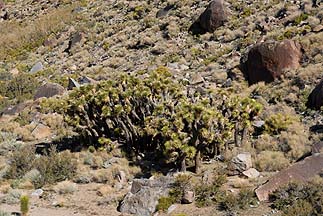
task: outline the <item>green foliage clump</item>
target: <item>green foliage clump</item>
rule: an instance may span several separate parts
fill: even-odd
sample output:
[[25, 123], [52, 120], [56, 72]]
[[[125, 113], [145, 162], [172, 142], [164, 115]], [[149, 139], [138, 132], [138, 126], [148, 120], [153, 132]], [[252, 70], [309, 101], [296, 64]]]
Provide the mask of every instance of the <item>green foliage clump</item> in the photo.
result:
[[161, 211], [166, 212], [171, 205], [175, 203], [174, 199], [171, 197], [161, 197], [158, 201], [158, 203], [156, 207], [157, 211]]
[[11, 158], [10, 156], [9, 163], [10, 167], [8, 171], [6, 173], [6, 177], [12, 179], [17, 179], [22, 178], [25, 174], [26, 173], [32, 169], [34, 162], [36, 158], [35, 154], [35, 150], [33, 147], [29, 146], [23, 146], [12, 153]]
[[224, 175], [220, 175], [216, 176], [212, 184], [203, 184], [203, 183], [196, 186], [195, 191], [196, 197], [195, 199], [197, 208], [198, 207], [202, 207], [209, 206], [220, 201], [223, 197], [224, 196], [224, 192], [220, 190], [220, 188], [226, 181], [226, 176]]
[[317, 216], [323, 214], [323, 197], [322, 178], [318, 181], [314, 181], [307, 183], [297, 183], [293, 182], [288, 185], [277, 190], [270, 195], [270, 200], [273, 202], [272, 207], [283, 211], [283, 216], [292, 215], [312, 215]]
[[27, 216], [29, 209], [29, 197], [25, 195], [23, 196], [21, 196], [20, 201], [20, 209], [23, 216]]
[[166, 67], [159, 67], [157, 70], [141, 78], [131, 75], [122, 75], [112, 80], [102, 82], [96, 85], [89, 85], [73, 90], [66, 98], [44, 100], [41, 107], [46, 112], [53, 110], [64, 115], [67, 123], [73, 127], [76, 131], [90, 139], [89, 144], [98, 147], [114, 141], [124, 144], [124, 148], [128, 154], [136, 155], [140, 152], [154, 151], [159, 155], [163, 155], [167, 163], [174, 163], [184, 171], [186, 161], [194, 158], [196, 167], [198, 167], [201, 156], [209, 154], [214, 156], [225, 149], [225, 145], [232, 137], [234, 125], [233, 121], [242, 122], [243, 126], [248, 126], [253, 117], [261, 111], [262, 106], [252, 99], [229, 96], [222, 92], [202, 94], [194, 91], [188, 91], [184, 85], [175, 81]]
[[291, 124], [298, 119], [295, 117], [288, 115], [284, 115], [280, 113], [277, 114], [274, 114], [267, 118], [265, 122], [265, 131], [270, 134], [275, 135], [280, 134], [281, 131], [286, 131]]
[[304, 13], [303, 13], [299, 15], [294, 21], [296, 25], [299, 25], [301, 22], [306, 20], [309, 16], [308, 14]]
[[249, 207], [249, 205], [251, 205], [256, 203], [256, 200], [255, 195], [253, 191], [247, 188], [242, 188], [237, 195], [231, 194], [233, 193], [226, 194], [220, 202], [220, 205], [221, 209], [231, 211], [241, 209], [245, 209]]
[[11, 80], [3, 82], [0, 82], [0, 95], [5, 98], [2, 98], [2, 100], [0, 96], [0, 108], [4, 108], [6, 105], [11, 104], [16, 104], [32, 98], [36, 90], [40, 85], [39, 81], [32, 75], [23, 73], [18, 76], [12, 78]]
[[23, 146], [11, 154], [9, 161], [10, 168], [6, 173], [6, 178], [11, 179], [19, 179], [23, 178], [25, 174], [33, 169], [37, 170], [40, 173], [32, 179], [32, 182], [36, 188], [40, 188], [46, 184], [50, 184], [72, 178], [75, 174], [77, 168], [75, 160], [74, 162], [71, 154], [67, 151], [62, 152], [58, 153], [55, 148], [52, 148], [49, 153], [43, 156], [36, 157], [35, 153], [35, 149], [31, 146]]
[[53, 184], [53, 183], [73, 178], [76, 172], [77, 166], [76, 161], [73, 160], [70, 152], [66, 151], [58, 153], [56, 149], [52, 148], [48, 155], [42, 156], [35, 161], [34, 168], [40, 172], [40, 175], [32, 182], [37, 189], [47, 184]]

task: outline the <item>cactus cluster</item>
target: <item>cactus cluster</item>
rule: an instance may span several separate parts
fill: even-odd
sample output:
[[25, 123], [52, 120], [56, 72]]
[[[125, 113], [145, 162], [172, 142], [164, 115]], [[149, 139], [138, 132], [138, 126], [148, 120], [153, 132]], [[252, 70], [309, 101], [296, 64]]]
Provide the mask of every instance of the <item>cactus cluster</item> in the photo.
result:
[[202, 156], [214, 156], [222, 152], [228, 142], [232, 139], [236, 124], [243, 128], [250, 126], [250, 120], [261, 111], [261, 105], [251, 98], [240, 98], [236, 96], [230, 96], [220, 92], [199, 93], [179, 82], [175, 81], [167, 69], [161, 66], [157, 70], [147, 75], [123, 75], [115, 78], [115, 80], [103, 81], [96, 85], [88, 85], [74, 90], [68, 95], [60, 99], [48, 99], [42, 102], [43, 109], [50, 107], [55, 111], [64, 114], [66, 122], [92, 140], [90, 144], [98, 147], [102, 140], [116, 141], [123, 143], [126, 151], [136, 155], [143, 152], [152, 152], [161, 153], [167, 162], [171, 162], [177, 165], [182, 170], [186, 170], [186, 161], [194, 159], [197, 172]]

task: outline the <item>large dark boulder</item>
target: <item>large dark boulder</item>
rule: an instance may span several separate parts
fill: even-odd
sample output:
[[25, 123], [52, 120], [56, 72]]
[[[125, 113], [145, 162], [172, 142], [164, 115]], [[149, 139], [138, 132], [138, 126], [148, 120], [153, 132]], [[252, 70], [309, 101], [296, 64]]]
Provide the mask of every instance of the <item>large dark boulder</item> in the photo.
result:
[[268, 83], [272, 82], [283, 74], [285, 70], [290, 69], [295, 69], [299, 67], [302, 55], [301, 47], [298, 43], [291, 40], [285, 40], [280, 42], [272, 41], [265, 42], [259, 43], [253, 46], [246, 54], [241, 57], [240, 66], [243, 73], [250, 85], [262, 81]]
[[308, 100], [306, 104], [307, 107], [313, 109], [319, 110], [323, 104], [323, 79], [313, 90], [310, 94], [308, 98]]
[[54, 83], [47, 83], [38, 88], [38, 89], [35, 94], [34, 98], [35, 100], [39, 98], [44, 97], [48, 98], [52, 97], [56, 95], [62, 95], [65, 91], [64, 87], [61, 86], [61, 85]]
[[227, 14], [226, 9], [225, 9], [223, 0], [213, 0], [208, 6], [205, 11], [201, 14], [197, 21], [192, 24], [189, 31], [190, 31], [194, 34], [202, 34], [208, 32], [213, 32], [219, 27], [223, 25], [227, 20]]

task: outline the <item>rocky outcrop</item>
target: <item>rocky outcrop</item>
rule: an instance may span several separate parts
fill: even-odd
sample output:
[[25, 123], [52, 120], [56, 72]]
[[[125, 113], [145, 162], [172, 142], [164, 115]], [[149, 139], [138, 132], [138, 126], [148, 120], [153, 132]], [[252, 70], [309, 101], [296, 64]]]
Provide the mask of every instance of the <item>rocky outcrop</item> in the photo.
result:
[[167, 196], [170, 187], [174, 180], [170, 177], [162, 177], [156, 180], [144, 179], [134, 179], [132, 185], [131, 190], [125, 197], [118, 208], [119, 212], [125, 213], [132, 214], [140, 216], [150, 216], [155, 212], [158, 201], [161, 196]]
[[310, 94], [307, 101], [306, 106], [309, 108], [319, 110], [323, 104], [323, 79], [313, 90]]
[[224, 4], [223, 0], [213, 0], [208, 6], [205, 11], [201, 14], [197, 21], [192, 24], [189, 31], [190, 31], [194, 34], [199, 34], [207, 32], [213, 32], [219, 27], [223, 25], [227, 20], [227, 13]]
[[281, 42], [270, 41], [257, 44], [250, 49], [249, 52], [242, 57], [240, 62], [240, 66], [243, 73], [250, 85], [259, 82], [263, 82], [270, 83], [283, 74], [285, 70], [290, 69], [295, 69], [300, 66], [300, 62], [302, 55], [301, 47], [298, 43], [291, 40], [285, 40]]
[[61, 86], [61, 85], [54, 83], [47, 83], [38, 88], [38, 89], [35, 94], [34, 98], [35, 100], [39, 98], [44, 97], [48, 98], [52, 97], [56, 95], [62, 95], [65, 91], [64, 87]]
[[239, 154], [233, 158], [229, 164], [228, 168], [230, 172], [231, 175], [241, 174], [243, 172], [251, 168], [252, 167], [252, 163], [251, 154], [249, 153], [241, 153]]
[[323, 154], [316, 154], [306, 158], [302, 161], [296, 163], [290, 167], [286, 169], [281, 171], [275, 175], [265, 184], [256, 189], [256, 195], [260, 201], [264, 201], [269, 199], [269, 194], [279, 188], [287, 184], [291, 181], [304, 182], [311, 180], [314, 177], [322, 172], [323, 168]]

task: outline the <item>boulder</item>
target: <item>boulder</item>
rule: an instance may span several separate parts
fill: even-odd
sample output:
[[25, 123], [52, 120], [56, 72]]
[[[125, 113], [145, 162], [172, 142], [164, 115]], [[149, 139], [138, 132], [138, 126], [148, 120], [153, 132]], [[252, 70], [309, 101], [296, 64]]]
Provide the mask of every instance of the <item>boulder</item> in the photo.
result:
[[155, 180], [151, 179], [134, 179], [132, 184], [131, 191], [127, 193], [125, 197], [118, 207], [118, 210], [123, 213], [132, 214], [140, 216], [149, 216], [153, 214], [156, 210], [156, 206], [160, 197], [168, 195], [169, 189], [171, 185], [175, 181], [170, 177], [162, 177]]
[[313, 109], [320, 110], [320, 109], [323, 104], [323, 80], [321, 80], [319, 84], [315, 87], [308, 97], [308, 99], [306, 105], [309, 108]]
[[36, 73], [42, 70], [44, 69], [42, 68], [44, 68], [42, 63], [41, 62], [37, 62], [31, 69], [29, 72], [30, 73]]
[[194, 202], [195, 198], [195, 196], [194, 191], [184, 191], [184, 194], [181, 201], [183, 204], [190, 204]]
[[31, 134], [33, 135], [35, 139], [40, 140], [44, 139], [50, 136], [51, 134], [51, 129], [49, 127], [42, 124], [38, 124], [34, 129]]
[[169, 12], [173, 9], [175, 5], [173, 4], [169, 5], [166, 6], [166, 7], [159, 10], [156, 14], [156, 18], [159, 18], [167, 16]]
[[245, 171], [241, 173], [243, 174], [243, 175], [247, 177], [252, 179], [257, 178], [261, 175], [260, 174], [255, 168], [251, 168]]
[[299, 162], [298, 162], [286, 169], [281, 171], [275, 175], [266, 183], [262, 185], [255, 190], [257, 196], [260, 201], [265, 201], [269, 199], [269, 194], [271, 193], [280, 187], [287, 185], [289, 182], [294, 181], [301, 182], [305, 182], [310, 180], [317, 175], [321, 174], [323, 167], [323, 154], [316, 154], [311, 156], [310, 156]]
[[231, 174], [236, 175], [234, 174], [239, 174], [251, 168], [252, 167], [252, 163], [251, 154], [249, 153], [241, 153], [239, 154], [233, 158], [232, 159], [230, 163], [228, 168], [231, 172]]
[[227, 20], [227, 13], [224, 4], [223, 0], [212, 0], [206, 9], [200, 16], [197, 21], [195, 21], [192, 25], [189, 30], [190, 31], [194, 34], [201, 34], [207, 32], [213, 32], [219, 27], [223, 25]]
[[44, 97], [48, 98], [52, 97], [56, 95], [62, 95], [65, 91], [64, 87], [61, 86], [61, 85], [54, 83], [47, 83], [38, 88], [38, 89], [35, 94], [34, 99], [35, 100], [39, 98]]
[[273, 82], [277, 78], [283, 75], [284, 71], [288, 69], [296, 69], [300, 66], [300, 62], [302, 57], [302, 53], [300, 45], [298, 43], [291, 40], [285, 40], [281, 42], [270, 41], [259, 43], [254, 46], [244, 55], [242, 57], [240, 61], [240, 67], [245, 77], [249, 83], [251, 85], [261, 81], [268, 83]]
[[70, 39], [68, 45], [68, 47], [63, 51], [69, 53], [70, 53], [70, 51], [75, 45], [81, 41], [83, 36], [82, 33], [78, 32], [74, 34], [73, 34]]

